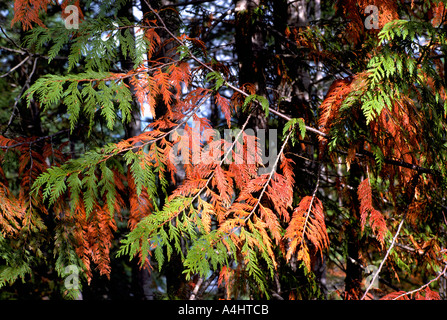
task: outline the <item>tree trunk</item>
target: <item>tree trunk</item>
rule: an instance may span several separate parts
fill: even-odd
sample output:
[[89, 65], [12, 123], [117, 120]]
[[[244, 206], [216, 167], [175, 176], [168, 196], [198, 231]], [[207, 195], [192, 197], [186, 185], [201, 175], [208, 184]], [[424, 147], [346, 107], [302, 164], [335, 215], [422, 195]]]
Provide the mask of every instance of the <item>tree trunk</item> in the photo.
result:
[[[171, 257], [169, 262], [164, 266], [164, 274], [166, 278], [167, 294], [170, 299], [185, 299], [189, 297], [185, 291], [186, 285], [186, 279], [182, 273], [183, 265], [180, 254], [174, 252]], [[151, 7], [156, 10], [165, 9], [159, 13], [164, 23], [171, 33], [175, 35], [179, 35], [180, 21], [177, 11], [167, 8], [171, 5], [175, 5], [177, 1], [167, 0], [160, 0], [158, 1], [150, 1]], [[168, 63], [176, 60], [177, 54], [175, 48], [177, 43], [171, 39], [171, 35], [163, 29], [157, 32], [161, 38], [162, 48], [151, 58], [160, 62]], [[168, 108], [160, 97], [154, 107], [155, 111], [155, 118], [158, 119], [167, 115]], [[141, 0], [143, 14], [150, 14], [151, 11], [145, 0]], [[163, 192], [160, 186], [158, 193], [161, 196], [159, 206], [161, 209], [164, 204]], [[176, 177], [180, 181], [182, 176], [181, 172], [182, 168], [179, 168]], [[175, 186], [169, 185], [167, 192], [170, 193]], [[182, 248], [187, 245], [182, 242]], [[174, 100], [171, 104], [175, 104]]]
[[360, 250], [360, 203], [358, 199], [357, 191], [362, 173], [360, 166], [356, 163], [352, 163], [351, 166], [348, 177], [348, 185], [352, 187], [349, 192], [349, 198], [347, 202], [347, 207], [350, 208], [350, 219], [351, 219], [347, 225], [346, 236], [347, 234], [347, 247], [346, 266], [345, 289], [345, 299], [360, 299], [361, 297], [362, 267], [359, 254]]
[[[132, 267], [132, 280], [134, 297], [139, 300], [153, 300], [153, 294], [151, 286], [152, 280], [149, 271], [145, 268], [140, 268], [138, 259], [131, 259]], [[131, 121], [125, 124], [125, 138], [127, 139], [141, 134], [141, 107], [135, 99], [132, 103]], [[135, 20], [133, 12], [134, 5], [133, 1], [128, 1], [118, 10], [118, 17], [127, 17], [131, 22]], [[126, 72], [133, 68], [133, 63], [128, 55], [125, 59], [123, 54], [120, 55], [121, 68]], [[129, 87], [132, 93], [134, 92], [134, 88], [127, 77], [124, 81]], [[134, 30], [131, 29], [131, 33], [135, 38]]]
[[[264, 70], [266, 66], [266, 58], [263, 53], [265, 44], [263, 33], [258, 25], [255, 10], [260, 4], [260, 0], [235, 0], [236, 11], [235, 26], [235, 46], [239, 68], [239, 85], [250, 84], [254, 85], [256, 93], [261, 96], [266, 96], [266, 87]], [[248, 125], [256, 131], [262, 129], [267, 129], [267, 121], [263, 110], [257, 108], [252, 116], [252, 122]]]

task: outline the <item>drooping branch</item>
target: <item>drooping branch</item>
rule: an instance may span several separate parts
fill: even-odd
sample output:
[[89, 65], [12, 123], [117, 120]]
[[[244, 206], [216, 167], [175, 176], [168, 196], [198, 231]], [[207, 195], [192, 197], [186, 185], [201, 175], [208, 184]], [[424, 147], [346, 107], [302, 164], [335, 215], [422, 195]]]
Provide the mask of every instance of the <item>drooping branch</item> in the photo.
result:
[[371, 281], [365, 292], [360, 300], [364, 300], [375, 282], [376, 279], [379, 275], [391, 251], [394, 247], [396, 243], [397, 238], [405, 221], [406, 217], [408, 213], [408, 209], [413, 200], [419, 178], [419, 173], [416, 173], [413, 177], [410, 183], [410, 192], [407, 194], [406, 205], [404, 209], [404, 214], [399, 224], [398, 228], [386, 253]]

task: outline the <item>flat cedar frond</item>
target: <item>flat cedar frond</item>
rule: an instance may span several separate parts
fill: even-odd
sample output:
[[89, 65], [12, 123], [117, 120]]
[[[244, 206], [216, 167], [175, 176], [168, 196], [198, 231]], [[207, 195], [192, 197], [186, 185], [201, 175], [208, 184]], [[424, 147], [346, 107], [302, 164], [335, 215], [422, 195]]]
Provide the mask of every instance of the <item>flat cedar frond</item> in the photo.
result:
[[220, 165], [217, 165], [215, 168], [214, 175], [212, 181], [212, 185], [217, 187], [219, 194], [222, 199], [222, 204], [227, 207], [231, 204], [231, 200], [233, 197], [233, 182], [231, 172], [227, 171], [224, 171]]
[[293, 201], [293, 183], [291, 186], [282, 174], [275, 173], [272, 178], [266, 192], [267, 197], [271, 200], [277, 213], [281, 216], [287, 221], [290, 219], [289, 215], [288, 210], [291, 206]]
[[154, 73], [152, 77], [156, 86], [157, 86], [159, 92], [162, 97], [163, 101], [167, 108], [169, 113], [171, 112], [171, 102], [173, 98], [172, 96], [171, 87], [171, 83], [170, 74], [166, 73], [159, 69], [157, 69]]
[[21, 227], [21, 222], [25, 216], [26, 210], [26, 205], [20, 199], [16, 199], [10, 192], [4, 184], [0, 182], [0, 232], [3, 236], [10, 235], [14, 235]]
[[36, 23], [40, 26], [45, 26], [42, 22], [39, 17], [41, 11], [47, 12], [47, 7], [53, 2], [50, 0], [15, 0], [14, 3], [14, 16], [11, 22], [11, 26], [18, 22], [22, 22], [22, 27], [25, 31], [32, 28], [32, 22]]
[[226, 293], [226, 299], [230, 299], [231, 297], [232, 290], [233, 284], [233, 280], [234, 270], [226, 266], [223, 266], [219, 273], [218, 284], [219, 287], [223, 284], [225, 285]]
[[[354, 43], [358, 43], [362, 37], [362, 34], [367, 31], [371, 31], [377, 33], [382, 29], [384, 25], [391, 21], [395, 20], [399, 18], [398, 11], [397, 2], [393, 0], [339, 0], [336, 4], [336, 8], [340, 9], [341, 13], [348, 22], [346, 28], [346, 35], [348, 39]], [[365, 12], [366, 8], [371, 5], [378, 9], [378, 15], [377, 20], [378, 24], [378, 29], [373, 28], [365, 29], [364, 13], [368, 14], [369, 12]]]
[[430, 9], [433, 13], [433, 18], [431, 22], [434, 27], [439, 27], [439, 26], [443, 21], [443, 17], [445, 8], [445, 4], [444, 3], [440, 1], [439, 3], [431, 3], [431, 5]]
[[392, 292], [382, 297], [381, 300], [410, 300], [408, 296], [407, 296], [405, 291], [394, 291], [396, 292]]
[[129, 195], [130, 212], [129, 216], [128, 223], [130, 230], [133, 230], [140, 221], [145, 217], [150, 214], [153, 209], [152, 203], [146, 190], [144, 188], [140, 194], [141, 195], [137, 195], [134, 178], [130, 173], [128, 170], [127, 181], [128, 181]]
[[409, 97], [403, 97], [399, 100], [396, 100], [391, 109], [385, 109], [372, 124], [371, 129], [374, 141], [383, 151], [384, 156], [398, 158], [410, 163], [418, 164], [417, 154], [421, 148], [421, 143], [423, 134], [419, 128], [422, 120], [420, 116], [415, 110], [414, 102]]
[[149, 44], [149, 46], [147, 49], [147, 59], [150, 60], [155, 52], [155, 51], [157, 47], [161, 42], [161, 38], [160, 37], [154, 28], [147, 28], [144, 34], [144, 36]]
[[427, 286], [423, 292], [424, 292], [424, 295], [421, 294], [421, 291], [417, 292], [415, 295], [415, 299], [418, 300], [441, 300], [441, 298], [438, 292], [431, 290], [429, 286]]
[[3, 147], [9, 147], [19, 142], [15, 140], [7, 138], [2, 135], [0, 135], [0, 146]]
[[215, 211], [213, 205], [203, 200], [199, 197], [198, 198], [198, 209], [200, 213], [201, 223], [202, 224], [197, 224], [203, 226], [204, 232], [208, 234], [211, 230], [211, 222], [212, 216], [216, 215], [215, 214]]
[[[272, 235], [275, 240], [276, 244], [279, 244], [282, 237], [281, 238], [281, 233], [282, 229], [280, 225], [280, 222], [278, 218], [278, 215], [274, 213], [271, 209], [261, 204], [259, 204], [260, 218], [261, 216], [262, 221], [264, 221], [266, 226]], [[270, 245], [270, 238], [265, 235], [264, 237], [263, 235], [264, 242], [266, 243], [268, 237], [268, 242]]]
[[227, 98], [223, 97], [217, 92], [215, 96], [216, 103], [220, 108], [225, 117], [227, 124], [230, 129], [231, 126], [231, 113], [230, 102]]
[[288, 248], [286, 256], [287, 261], [289, 261], [298, 248], [298, 253], [297, 258], [305, 263], [307, 270], [311, 270], [311, 259], [308, 246], [307, 241], [311, 242], [315, 248], [316, 252], [320, 252], [322, 255], [323, 250], [329, 247], [329, 240], [324, 219], [324, 215], [322, 203], [317, 197], [306, 196], [301, 200], [299, 205], [294, 211], [288, 227], [287, 228], [284, 237], [288, 242]]
[[352, 80], [348, 79], [336, 79], [331, 85], [328, 91], [324, 100], [319, 107], [319, 117], [318, 124], [321, 131], [325, 133], [329, 132], [334, 120], [338, 116], [338, 111], [343, 102], [344, 98], [348, 95], [351, 89], [350, 86]]
[[366, 224], [368, 218], [371, 227], [377, 238], [382, 245], [384, 244], [384, 238], [387, 232], [387, 228], [385, 219], [381, 213], [373, 207], [372, 202], [372, 190], [368, 178], [363, 180], [360, 184], [358, 188], [358, 195], [360, 203], [361, 224], [362, 232]]
[[[167, 108], [169, 117], [173, 117], [174, 107], [172, 104], [173, 100], [180, 100], [180, 106], [188, 105], [195, 108], [193, 95], [189, 95], [182, 99], [178, 99], [182, 91], [182, 84], [189, 84], [191, 73], [189, 64], [185, 62], [181, 61], [174, 64], [170, 64], [164, 72], [163, 64], [155, 68], [149, 68], [142, 65], [135, 70], [125, 74], [115, 74], [114, 78], [130, 78], [130, 82], [134, 89], [136, 97], [142, 109], [145, 104], [149, 105], [151, 113], [155, 119], [155, 105], [157, 105], [157, 97], [160, 96]], [[199, 97], [203, 98], [207, 93], [206, 89], [201, 91], [196, 91], [204, 94]], [[184, 107], [182, 112], [187, 113]]]
[[269, 176], [268, 174], [264, 174], [250, 180], [245, 184], [238, 197], [236, 201], [239, 202], [246, 202], [250, 204], [251, 205], [255, 205], [255, 204], [258, 200], [257, 198], [253, 196], [253, 194], [261, 191], [264, 187], [267, 182], [268, 182]]
[[[207, 183], [207, 178], [197, 177], [195, 178], [189, 178], [184, 181], [181, 185], [177, 187], [174, 191], [169, 197], [169, 199], [173, 199], [178, 196], [185, 196], [183, 197], [191, 196], [195, 196], [201, 189], [205, 187]], [[211, 170], [209, 170], [207, 174], [211, 174]]]
[[379, 29], [383, 28], [386, 24], [394, 20], [399, 19], [397, 3], [393, 0], [374, 0], [371, 4], [371, 1], [366, 0], [362, 0], [362, 9], [364, 13], [366, 7], [369, 5], [376, 5], [379, 10]]
[[241, 190], [245, 188], [246, 184], [250, 182], [251, 180], [257, 176], [257, 172], [258, 168], [255, 164], [237, 164], [233, 162], [229, 164], [229, 170], [233, 176], [234, 178], [235, 183], [235, 187]]
[[181, 90], [181, 85], [182, 83], [189, 84], [191, 75], [189, 63], [182, 61], [179, 62], [175, 64], [172, 64], [168, 67], [167, 72], [169, 74], [171, 83], [178, 94]]
[[112, 245], [113, 236], [113, 232], [117, 230], [116, 222], [110, 214], [105, 206], [103, 207], [97, 205], [88, 218], [86, 229], [89, 248], [90, 258], [97, 266], [101, 275], [106, 275], [109, 279], [111, 270], [110, 261], [110, 249]]
[[364, 32], [363, 24], [363, 20], [359, 13], [357, 5], [358, 0], [338, 0], [335, 6], [336, 10], [340, 10], [340, 13], [350, 22], [346, 26], [346, 30], [347, 38], [353, 42], [353, 43], [357, 43], [360, 39], [361, 34]]

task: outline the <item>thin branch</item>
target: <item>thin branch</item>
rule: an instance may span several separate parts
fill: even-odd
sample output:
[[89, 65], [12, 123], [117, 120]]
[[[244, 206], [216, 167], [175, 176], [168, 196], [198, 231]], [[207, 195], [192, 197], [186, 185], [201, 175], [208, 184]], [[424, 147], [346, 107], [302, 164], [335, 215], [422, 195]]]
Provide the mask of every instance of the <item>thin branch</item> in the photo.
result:
[[16, 53], [21, 54], [23, 55], [27, 53], [26, 51], [13, 49], [7, 47], [1, 46], [0, 45], [0, 49]]
[[360, 300], [364, 300], [370, 290], [374, 284], [374, 283], [380, 272], [388, 257], [396, 242], [398, 236], [405, 220], [407, 212], [406, 211], [400, 223], [389, 248], [387, 251], [385, 256], [376, 272], [364, 294]]
[[395, 300], [399, 299], [399, 298], [407, 295], [411, 295], [426, 288], [427, 287], [432, 283], [438, 281], [440, 277], [444, 276], [446, 274], [447, 270], [447, 264], [445, 264], [445, 266], [442, 272], [440, 272], [438, 276], [419, 288], [402, 294], [394, 298], [393, 300]]
[[306, 217], [303, 228], [303, 231], [301, 235], [301, 244], [300, 244], [302, 247], [304, 240], [305, 242], [305, 235], [307, 227], [308, 222], [312, 208], [316, 195], [317, 194], [320, 182], [320, 174], [322, 165], [320, 164], [319, 163], [317, 177], [317, 181], [313, 192], [311, 200]]
[[25, 83], [21, 91], [17, 97], [13, 106], [13, 109], [9, 120], [5, 129], [3, 130], [2, 135], [4, 135], [9, 128], [15, 116], [15, 113], [17, 109], [18, 111], [17, 105], [25, 91], [29, 86], [32, 76], [33, 76], [36, 69], [37, 63], [38, 58], [36, 57], [34, 60], [32, 70], [30, 74], [27, 78]]
[[189, 300], [196, 300], [197, 296], [197, 294], [203, 282], [203, 278], [201, 276], [195, 285], [194, 289], [191, 294]]
[[272, 178], [274, 173], [276, 172], [276, 168], [280, 158], [288, 141], [288, 140], [293, 132], [291, 129], [283, 144], [280, 151], [275, 160], [275, 162], [270, 173], [268, 178], [261, 192], [255, 205], [247, 217], [245, 218], [245, 222], [248, 221], [259, 205], [264, 194]]
[[190, 0], [192, 1], [181, 2], [183, 3], [170, 4], [162, 6], [161, 9], [163, 9], [171, 7], [182, 7], [190, 5], [195, 5], [209, 2], [213, 2], [216, 0]]
[[398, 236], [408, 213], [408, 209], [415, 195], [415, 193], [420, 174], [418, 173], [417, 173], [412, 177], [410, 191], [407, 195], [406, 198], [406, 207], [404, 211], [405, 212], [400, 223], [389, 248], [387, 251], [385, 256], [380, 265], [371, 282], [361, 299], [362, 301], [366, 296], [379, 274], [391, 251], [394, 247]]
[[23, 49], [11, 38], [10, 38], [0, 24], [0, 30], [11, 43], [16, 47], [20, 49]]
[[23, 64], [29, 59], [30, 59], [30, 56], [27, 56], [27, 57], [6, 73], [2, 75], [0, 75], [0, 78], [6, 77], [7, 76], [12, 73], [12, 72], [18, 68]]
[[0, 149], [9, 149], [19, 147], [19, 146], [28, 144], [31, 145], [38, 142], [43, 140], [50, 139], [63, 133], [65, 133], [69, 131], [69, 129], [66, 129], [59, 131], [51, 135], [43, 136], [31, 141], [26, 141], [14, 144], [15, 145], [5, 146], [1, 146], [0, 144]]

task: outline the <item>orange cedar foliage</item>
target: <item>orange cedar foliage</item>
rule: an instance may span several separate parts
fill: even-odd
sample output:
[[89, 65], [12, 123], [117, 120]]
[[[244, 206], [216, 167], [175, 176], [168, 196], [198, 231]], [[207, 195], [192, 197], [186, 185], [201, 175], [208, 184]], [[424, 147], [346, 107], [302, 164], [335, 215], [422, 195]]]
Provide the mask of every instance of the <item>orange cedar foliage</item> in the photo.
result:
[[[19, 198], [26, 206], [33, 206], [38, 209], [43, 213], [47, 213], [47, 208], [42, 204], [41, 199], [42, 192], [39, 189], [39, 194], [35, 197], [31, 192], [31, 187], [39, 175], [45, 171], [52, 164], [58, 165], [68, 159], [62, 152], [63, 144], [54, 149], [51, 139], [34, 137], [19, 137], [15, 139], [10, 139], [0, 136], [0, 147], [5, 147], [8, 151], [17, 153], [19, 157], [18, 177], [20, 181]], [[34, 222], [38, 223], [39, 218], [33, 214], [33, 210], [28, 210], [24, 218], [24, 223]]]
[[4, 184], [0, 182], [0, 231], [3, 236], [10, 235], [14, 235], [21, 227], [21, 222], [26, 212], [26, 206], [24, 202], [19, 199], [15, 198]]
[[225, 117], [227, 124], [230, 129], [231, 126], [231, 114], [230, 103], [228, 99], [224, 97], [223, 97], [217, 92], [215, 96], [216, 103], [220, 108]]
[[288, 262], [298, 249], [297, 258], [305, 263], [307, 269], [311, 271], [311, 257], [310, 257], [308, 244], [306, 240], [310, 241], [314, 246], [316, 251], [322, 254], [323, 250], [329, 247], [329, 240], [324, 219], [324, 215], [322, 203], [317, 197], [305, 196], [300, 202], [299, 206], [295, 208], [292, 218], [286, 230], [284, 237], [288, 242], [288, 248], [286, 256]]
[[[149, 45], [147, 55], [147, 59], [150, 60], [155, 52], [155, 51], [157, 47], [161, 42], [161, 38], [160, 37], [154, 28], [147, 28], [145, 31], [144, 35], [145, 37], [148, 41]], [[147, 19], [146, 22], [148, 22]]]
[[292, 166], [294, 163], [294, 161], [285, 157], [284, 154], [281, 154], [281, 160], [280, 167], [284, 174], [275, 173], [267, 189], [267, 195], [272, 202], [275, 209], [278, 214], [287, 222], [290, 220], [288, 209], [292, 208], [294, 190], [293, 190], [295, 181], [294, 180], [294, 174]]
[[86, 213], [84, 203], [81, 198], [77, 203], [76, 207], [73, 209], [73, 213], [71, 216], [74, 226], [73, 235], [75, 242], [76, 247], [75, 249], [76, 253], [80, 258], [84, 265], [86, 270], [86, 274], [88, 283], [91, 281], [92, 275], [90, 264], [90, 253], [91, 255], [90, 246], [88, 240], [88, 236]]
[[[61, 216], [64, 219], [71, 219], [73, 222], [73, 236], [75, 240], [76, 252], [81, 259], [86, 269], [86, 275], [89, 283], [92, 277], [91, 268], [91, 261], [97, 266], [101, 275], [110, 276], [110, 250], [114, 236], [113, 232], [117, 230], [116, 222], [114, 216], [110, 214], [109, 207], [105, 200], [106, 195], [104, 195], [104, 205], [96, 203], [92, 211], [87, 218], [84, 202], [81, 195], [69, 218], [66, 214]], [[121, 209], [125, 207], [124, 202], [120, 194], [126, 190], [123, 183], [125, 177], [114, 169], [114, 176], [115, 186], [118, 192], [115, 195], [114, 209], [119, 218]], [[132, 199], [130, 199], [131, 205], [131, 209], [134, 209], [128, 222], [130, 226], [137, 223], [133, 221], [139, 218], [135, 212], [136, 208], [132, 208]]]
[[[368, 32], [378, 33], [385, 24], [399, 18], [397, 10], [397, 2], [393, 0], [337, 0], [336, 7], [348, 22], [346, 29], [346, 35], [348, 39], [354, 43], [358, 43], [363, 33]], [[365, 29], [365, 16], [369, 16], [371, 13], [367, 11], [365, 15], [365, 9], [370, 5], [375, 6], [378, 10], [378, 17], [379, 29]]]
[[97, 266], [101, 275], [105, 275], [109, 278], [111, 269], [110, 264], [110, 249], [112, 245], [113, 236], [113, 232], [117, 230], [116, 222], [109, 212], [106, 205], [100, 206], [97, 204], [92, 212], [87, 219], [84, 225], [84, 230], [86, 233], [88, 248], [83, 248], [88, 251], [88, 252], [91, 259]]
[[150, 200], [147, 191], [143, 188], [139, 197], [137, 194], [133, 176], [130, 174], [130, 170], [128, 170], [127, 178], [129, 191], [129, 198], [130, 212], [128, 222], [128, 226], [132, 231], [141, 220], [152, 212], [153, 208], [152, 202]]
[[360, 202], [361, 226], [362, 231], [363, 231], [367, 221], [368, 217], [369, 217], [370, 224], [373, 231], [376, 235], [382, 246], [384, 243], [384, 238], [387, 232], [387, 228], [385, 219], [381, 213], [373, 207], [372, 202], [372, 192], [370, 184], [368, 179], [364, 179], [360, 184], [358, 188], [358, 194]]
[[[417, 300], [441, 300], [439, 293], [435, 292], [436, 291], [431, 290], [429, 286], [428, 286], [421, 292], [425, 293], [423, 294], [419, 291], [415, 292], [414, 297], [412, 297], [412, 299]], [[408, 293], [404, 291], [398, 291], [387, 294], [379, 300], [410, 300], [412, 295], [411, 292]]]
[[[51, 0], [15, 0], [14, 5], [14, 16], [11, 22], [11, 26], [18, 22], [21, 22], [23, 30], [33, 29], [32, 23], [36, 23], [40, 26], [44, 27], [44, 23], [40, 20], [39, 15], [42, 11], [46, 12], [49, 5], [54, 2]], [[62, 18], [66, 18], [68, 14], [65, 13], [65, 8], [69, 5], [73, 5], [78, 8], [79, 18], [81, 21], [84, 17], [82, 11], [79, 4], [79, 0], [64, 0], [61, 5], [62, 13]]]
[[234, 271], [233, 269], [226, 267], [228, 266], [223, 266], [219, 273], [218, 284], [219, 288], [223, 283], [225, 283], [226, 293], [226, 298], [229, 299], [231, 298], [232, 286], [232, 278]]
[[218, 164], [215, 169], [214, 174], [212, 181], [212, 185], [213, 185], [217, 186], [223, 205], [228, 207], [230, 205], [232, 197], [233, 197], [233, 183], [231, 178], [232, 174], [228, 171], [223, 171], [222, 167]]
[[[135, 70], [131, 70], [126, 74], [112, 74], [111, 79], [117, 79], [130, 78], [130, 82], [134, 89], [136, 97], [142, 109], [146, 103], [150, 106], [151, 115], [156, 116], [154, 107], [157, 103], [158, 96], [162, 96], [161, 97], [168, 110], [168, 116], [172, 118], [174, 112], [172, 103], [175, 101], [180, 101], [180, 96], [182, 92], [181, 88], [183, 84], [188, 85], [191, 75], [189, 64], [182, 61], [169, 64], [162, 64], [158, 62], [150, 61], [150, 68], [142, 65]], [[191, 95], [189, 95], [183, 99], [187, 102], [190, 100], [194, 104]], [[166, 72], [161, 69], [165, 66], [167, 66]], [[206, 94], [202, 90], [201, 94]]]
[[[336, 79], [331, 85], [327, 93], [325, 98], [319, 107], [320, 116], [319, 117], [318, 124], [321, 131], [327, 134], [329, 132], [334, 120], [338, 115], [338, 111], [341, 106], [344, 99], [351, 90], [351, 85], [352, 79]], [[327, 143], [327, 140], [319, 137], [321, 144], [321, 148], [324, 148]]]
[[433, 18], [431, 22], [434, 27], [439, 27], [440, 24], [443, 20], [443, 15], [445, 10], [445, 6], [444, 3], [440, 2], [438, 3], [432, 3], [430, 8], [433, 14]]
[[49, 0], [16, 0], [14, 3], [14, 16], [11, 22], [11, 26], [18, 22], [22, 22], [22, 27], [25, 31], [32, 28], [32, 22], [36, 23], [41, 26], [44, 26], [42, 22], [39, 17], [39, 13], [42, 11], [47, 11], [47, 7], [53, 1]]
[[[393, 105], [389, 108], [384, 108], [382, 112], [370, 124], [370, 130], [373, 143], [380, 147], [384, 157], [389, 158], [399, 159], [411, 164], [420, 165], [422, 159], [419, 155], [423, 148], [430, 149], [430, 146], [422, 146], [421, 144], [425, 139], [423, 130], [420, 130], [420, 123], [424, 121], [421, 116], [417, 111], [412, 100], [402, 95], [400, 100], [395, 101]], [[403, 185], [409, 183], [412, 177], [412, 170], [400, 166], [387, 168], [390, 172], [397, 175], [399, 182]]]

